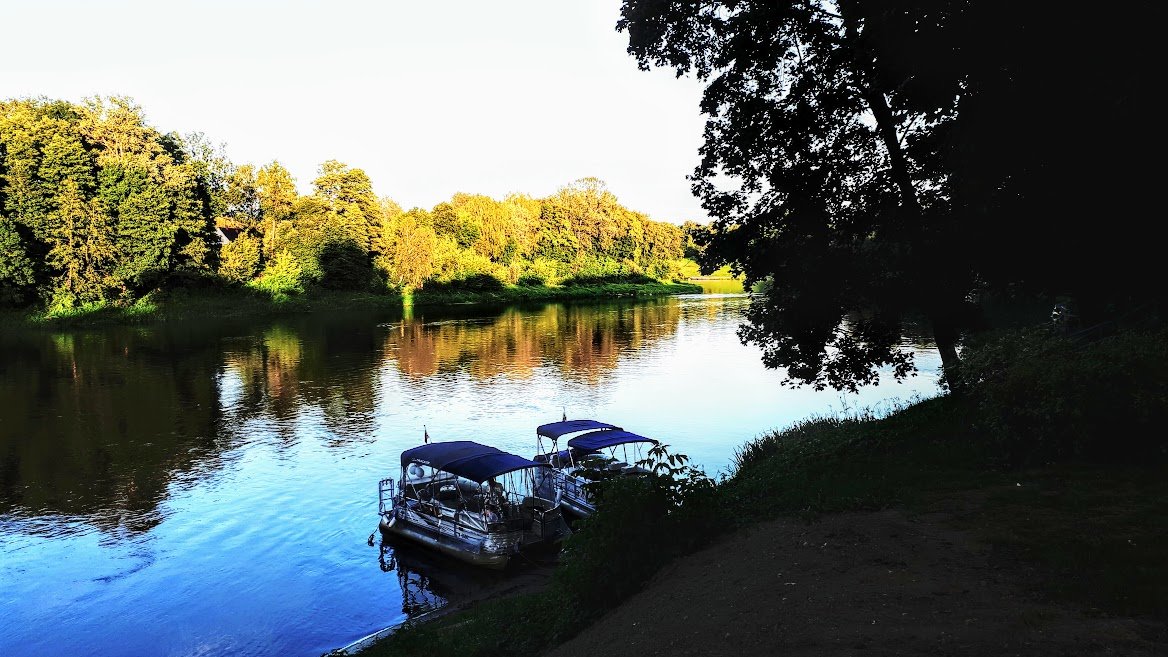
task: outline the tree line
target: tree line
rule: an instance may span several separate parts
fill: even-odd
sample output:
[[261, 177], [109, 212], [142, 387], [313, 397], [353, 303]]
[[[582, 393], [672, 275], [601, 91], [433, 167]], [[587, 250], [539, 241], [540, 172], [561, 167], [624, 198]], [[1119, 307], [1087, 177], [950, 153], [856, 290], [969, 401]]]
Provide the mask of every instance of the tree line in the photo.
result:
[[322, 163], [310, 194], [300, 194], [293, 176], [277, 160], [263, 166], [236, 165], [202, 135], [165, 134], [147, 124], [141, 108], [125, 97], [89, 99], [81, 103], [42, 99], [0, 100], [0, 305], [63, 308], [135, 298], [159, 288], [222, 282], [250, 286], [283, 296], [313, 286], [337, 289], [406, 290], [486, 276], [501, 283], [546, 284], [574, 277], [637, 275], [665, 278], [678, 275], [687, 237], [682, 228], [625, 208], [597, 178], [581, 178], [543, 199], [515, 193], [501, 199], [461, 192], [431, 208], [403, 209], [387, 197], [378, 197], [366, 172], [333, 160]]

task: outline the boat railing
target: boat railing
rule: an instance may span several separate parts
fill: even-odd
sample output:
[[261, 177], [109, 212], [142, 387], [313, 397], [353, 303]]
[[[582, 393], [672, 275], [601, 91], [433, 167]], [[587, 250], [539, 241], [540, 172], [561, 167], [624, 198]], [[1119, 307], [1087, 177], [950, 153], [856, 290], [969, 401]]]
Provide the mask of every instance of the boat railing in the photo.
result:
[[577, 499], [582, 496], [583, 492], [577, 476], [573, 474], [568, 474], [561, 471], [558, 473], [562, 489], [565, 494]]
[[392, 506], [392, 500], [395, 494], [395, 487], [393, 478], [379, 480], [379, 515], [384, 515], [387, 510], [387, 500], [390, 501], [390, 506]]

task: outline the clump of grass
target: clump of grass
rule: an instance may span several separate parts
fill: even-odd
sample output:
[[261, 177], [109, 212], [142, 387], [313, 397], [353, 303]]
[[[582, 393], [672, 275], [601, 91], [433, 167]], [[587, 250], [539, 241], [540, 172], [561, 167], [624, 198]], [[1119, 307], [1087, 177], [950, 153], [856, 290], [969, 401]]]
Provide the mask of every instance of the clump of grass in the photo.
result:
[[758, 517], [793, 515], [808, 518], [827, 512], [876, 509], [899, 504], [914, 504], [925, 492], [998, 481], [985, 469], [993, 460], [966, 429], [970, 403], [943, 396], [904, 407], [883, 418], [867, 412], [857, 415], [808, 419], [789, 428], [759, 437], [736, 451], [734, 473], [725, 485], [726, 499], [740, 511]]
[[1168, 362], [1168, 331], [1124, 332], [1090, 342], [1076, 341], [1041, 329], [990, 334], [967, 349], [960, 375], [979, 406], [975, 420], [983, 436], [1016, 463], [1035, 464], [1068, 459], [1089, 459], [1093, 461], [1134, 462], [1168, 456]]
[[[112, 324], [134, 324], [147, 322], [158, 312], [157, 295], [152, 293], [131, 301], [101, 300], [75, 305], [57, 305], [42, 311], [34, 311], [21, 315], [26, 326], [39, 327], [71, 327], [98, 326]], [[18, 324], [10, 321], [9, 324]]]

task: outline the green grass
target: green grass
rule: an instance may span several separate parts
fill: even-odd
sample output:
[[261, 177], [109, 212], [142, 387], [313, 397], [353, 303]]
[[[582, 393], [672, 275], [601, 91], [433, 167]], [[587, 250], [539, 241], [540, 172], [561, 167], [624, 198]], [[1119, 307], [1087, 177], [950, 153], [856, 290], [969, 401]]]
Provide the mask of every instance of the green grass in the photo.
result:
[[359, 654], [374, 657], [381, 655], [427, 655], [433, 657], [468, 655], [487, 657], [501, 657], [507, 655], [533, 655], [570, 637], [573, 631], [564, 624], [570, 622], [563, 603], [554, 592], [550, 591], [517, 595], [480, 604], [466, 612], [420, 623], [403, 625], [396, 633]]
[[700, 271], [696, 271], [696, 262], [694, 265], [695, 271], [687, 278], [705, 280], [741, 280], [741, 276], [736, 278], [733, 274], [729, 265], [725, 265], [711, 273], [707, 275], [700, 274]]
[[1011, 466], [996, 438], [979, 428], [981, 407], [977, 400], [946, 397], [924, 401], [885, 418], [818, 419], [763, 438], [739, 450], [739, 471], [721, 487], [725, 504], [741, 516], [752, 512], [766, 517], [797, 516], [809, 521], [824, 513], [902, 507], [912, 512], [947, 512], [958, 526], [1003, 553], [1030, 563], [1035, 569], [1039, 586], [1046, 594], [1075, 601], [1106, 613], [1148, 615], [1168, 619], [1168, 561], [1163, 559], [1163, 546], [1168, 544], [1168, 465], [1161, 459], [1141, 464], [1055, 461], [1040, 465]]
[[942, 396], [909, 406], [884, 418], [868, 416], [813, 419], [767, 435], [740, 448], [736, 453], [736, 472], [722, 487], [728, 504], [768, 517], [795, 515], [810, 518], [822, 513], [878, 509], [896, 505], [915, 505], [928, 493], [1000, 483], [1001, 479], [970, 428], [969, 414], [974, 410], [969, 402]]
[[1040, 566], [1039, 578], [1043, 589], [1059, 598], [1077, 601], [1103, 613], [1146, 615], [1168, 620], [1168, 560], [1164, 560], [1164, 546], [1168, 544], [1168, 473], [1167, 467], [1108, 466], [1069, 464], [1015, 472], [1014, 481], [987, 490], [984, 505], [959, 520], [957, 524], [1010, 555]]
[[324, 311], [387, 310], [401, 307], [402, 299], [399, 295], [347, 291], [311, 290], [305, 294], [274, 297], [266, 293], [248, 288], [180, 289], [163, 293], [155, 292], [133, 302], [125, 304], [109, 302], [53, 311], [10, 311], [0, 315], [0, 329], [13, 330], [30, 329], [93, 328], [112, 325], [147, 324], [206, 319], [245, 319]]
[[593, 285], [577, 285], [557, 287], [547, 286], [507, 286], [497, 290], [444, 290], [437, 292], [417, 291], [411, 296], [414, 305], [446, 305], [460, 303], [518, 303], [532, 301], [549, 301], [624, 298], [644, 298], [678, 294], [701, 293], [702, 287], [686, 283], [612, 283]]
[[91, 328], [113, 325], [160, 323], [213, 317], [219, 319], [245, 319], [324, 311], [384, 310], [402, 309], [403, 304], [429, 306], [474, 303], [519, 303], [523, 302], [620, 298], [641, 298], [701, 292], [700, 286], [681, 283], [616, 283], [562, 287], [530, 286], [503, 286], [496, 290], [444, 290], [437, 292], [420, 291], [406, 298], [392, 292], [381, 293], [311, 289], [302, 294], [272, 294], [250, 287], [186, 289], [180, 288], [166, 292], [155, 292], [129, 303], [104, 302], [55, 311], [35, 310], [0, 312], [0, 330], [23, 330], [31, 328]]

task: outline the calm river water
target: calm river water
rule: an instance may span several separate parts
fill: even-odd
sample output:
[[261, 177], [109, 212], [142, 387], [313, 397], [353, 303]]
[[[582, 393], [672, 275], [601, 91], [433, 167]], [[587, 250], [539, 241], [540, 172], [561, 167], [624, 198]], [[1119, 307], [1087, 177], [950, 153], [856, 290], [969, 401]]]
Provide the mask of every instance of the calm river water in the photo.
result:
[[781, 373], [762, 368], [757, 349], [742, 346], [734, 333], [747, 301], [742, 295], [698, 295], [637, 302], [499, 309], [421, 310], [399, 316], [309, 316], [257, 322], [141, 327], [0, 337], [0, 655], [319, 655], [443, 601], [432, 570], [422, 575], [403, 566], [412, 554], [395, 555], [365, 542], [376, 526], [376, 481], [397, 474], [399, 453], [421, 442], [425, 424], [433, 441], [471, 439], [530, 456], [536, 425], [561, 418], [597, 418], [661, 440], [713, 474], [729, 468], [736, 445], [805, 417], [935, 394], [939, 358], [927, 345], [913, 347], [921, 374], [901, 385], [889, 381], [854, 396], [781, 387]]

